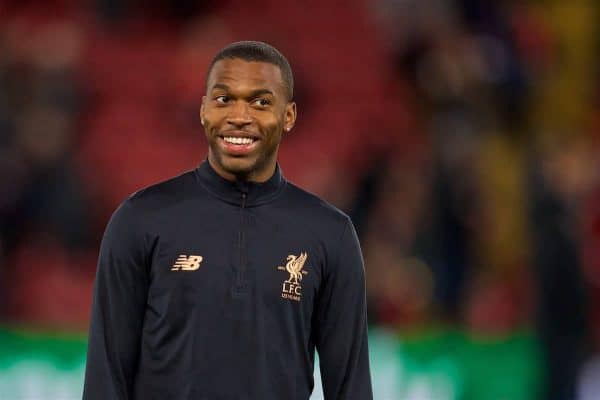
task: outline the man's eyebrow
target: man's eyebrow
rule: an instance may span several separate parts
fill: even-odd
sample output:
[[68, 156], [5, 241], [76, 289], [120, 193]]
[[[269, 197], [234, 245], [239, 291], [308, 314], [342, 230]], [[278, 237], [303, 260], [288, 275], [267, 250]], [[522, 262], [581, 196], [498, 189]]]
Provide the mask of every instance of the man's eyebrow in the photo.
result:
[[212, 90], [217, 89], [222, 89], [228, 91], [229, 89], [229, 87], [227, 85], [219, 83], [215, 83], [217, 84], [213, 85]]
[[252, 91], [249, 97], [252, 98], [257, 97], [264, 94], [274, 95], [274, 94], [271, 90], [265, 89], [259, 89]]
[[[257, 89], [249, 93], [248, 98], [252, 98], [257, 97], [261, 95], [267, 94], [275, 96], [274, 95], [274, 94], [271, 90], [267, 89]], [[214, 84], [211, 90], [220, 89], [227, 91], [230, 91], [230, 87], [225, 84], [219, 83]]]

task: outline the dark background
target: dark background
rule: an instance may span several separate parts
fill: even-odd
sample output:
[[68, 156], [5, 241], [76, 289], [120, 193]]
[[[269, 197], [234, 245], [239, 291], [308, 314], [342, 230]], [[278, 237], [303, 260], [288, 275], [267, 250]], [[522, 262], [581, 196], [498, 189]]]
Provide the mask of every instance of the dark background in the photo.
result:
[[[129, 193], [194, 167], [206, 157], [206, 143], [198, 117], [206, 70], [213, 55], [224, 45], [236, 40], [263, 40], [286, 54], [295, 72], [298, 124], [282, 145], [279, 158], [286, 178], [320, 195], [351, 215], [359, 233], [366, 261], [371, 332], [389, 339], [397, 360], [383, 366], [379, 337], [372, 341], [377, 399], [460, 399], [599, 399], [600, 281], [600, 230], [598, 30], [599, 7], [595, 1], [353, 0], [162, 1], [158, 0], [0, 1], [0, 313], [4, 334], [0, 334], [0, 370], [14, 371], [16, 363], [1, 358], [36, 359], [30, 335], [86, 334], [99, 240], [110, 214]], [[24, 390], [12, 395], [24, 399], [42, 398]], [[0, 399], [10, 385], [0, 379]]]

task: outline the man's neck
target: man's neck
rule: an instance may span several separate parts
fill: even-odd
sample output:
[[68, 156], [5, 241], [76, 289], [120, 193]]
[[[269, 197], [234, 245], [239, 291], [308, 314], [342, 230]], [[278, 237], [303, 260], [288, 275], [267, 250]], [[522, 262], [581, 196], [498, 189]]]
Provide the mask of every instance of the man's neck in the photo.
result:
[[236, 174], [225, 170], [215, 162], [209, 154], [208, 162], [213, 170], [220, 176], [225, 179], [232, 182], [238, 181], [242, 181], [258, 183], [262, 183], [267, 181], [274, 175], [276, 168], [276, 162], [273, 162], [263, 168], [259, 170], [252, 171], [248, 173], [242, 174]]

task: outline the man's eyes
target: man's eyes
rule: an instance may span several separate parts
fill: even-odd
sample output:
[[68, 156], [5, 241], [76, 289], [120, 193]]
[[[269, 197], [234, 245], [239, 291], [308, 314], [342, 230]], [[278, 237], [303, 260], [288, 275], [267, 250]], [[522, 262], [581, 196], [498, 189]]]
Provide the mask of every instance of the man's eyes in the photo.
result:
[[[265, 98], [258, 98], [251, 101], [251, 105], [263, 108], [268, 106], [272, 104], [272, 103], [269, 99]], [[230, 102], [231, 102], [231, 98], [229, 96], [225, 95], [219, 95], [221, 96], [217, 96], [213, 99], [219, 104], [226, 104]]]
[[271, 104], [271, 101], [265, 98], [258, 98], [253, 101], [253, 104], [258, 106], [261, 107], [265, 107]]

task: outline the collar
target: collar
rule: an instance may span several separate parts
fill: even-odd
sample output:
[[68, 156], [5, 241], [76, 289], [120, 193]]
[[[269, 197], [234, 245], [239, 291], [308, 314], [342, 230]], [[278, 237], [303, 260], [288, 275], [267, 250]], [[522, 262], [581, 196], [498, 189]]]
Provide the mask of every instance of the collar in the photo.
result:
[[247, 207], [255, 206], [269, 202], [275, 199], [282, 191], [286, 185], [286, 180], [282, 174], [278, 162], [274, 174], [266, 181], [261, 183], [246, 181], [230, 181], [222, 177], [212, 168], [206, 159], [195, 170], [195, 175], [197, 180], [204, 189], [214, 196], [228, 203], [241, 206], [243, 201], [243, 194], [246, 194], [245, 205]]

